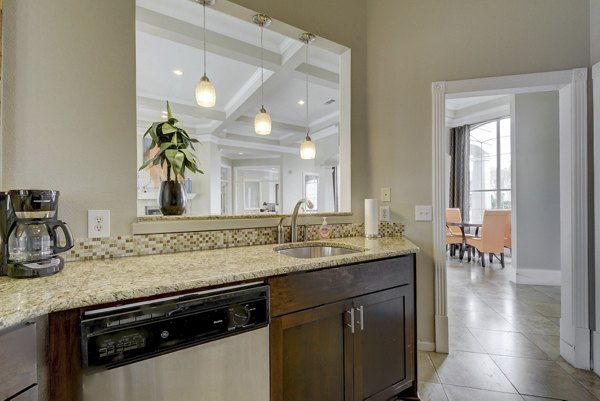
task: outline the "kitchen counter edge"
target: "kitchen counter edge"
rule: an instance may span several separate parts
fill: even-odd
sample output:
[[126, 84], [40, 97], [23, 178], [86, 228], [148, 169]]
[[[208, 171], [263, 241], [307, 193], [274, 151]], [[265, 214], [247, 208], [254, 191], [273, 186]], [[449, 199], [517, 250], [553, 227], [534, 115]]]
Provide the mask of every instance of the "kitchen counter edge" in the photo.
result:
[[63, 271], [53, 276], [33, 279], [13, 279], [0, 276], [0, 330], [25, 323], [40, 316], [54, 312], [168, 294], [189, 290], [200, 290], [204, 288], [251, 281], [297, 272], [308, 271], [400, 256], [419, 252], [419, 248], [403, 236], [372, 239], [354, 237], [320, 241], [347, 247], [364, 248], [365, 252], [329, 257], [309, 259], [300, 259], [278, 254], [273, 250], [277, 244], [164, 254], [67, 263]]

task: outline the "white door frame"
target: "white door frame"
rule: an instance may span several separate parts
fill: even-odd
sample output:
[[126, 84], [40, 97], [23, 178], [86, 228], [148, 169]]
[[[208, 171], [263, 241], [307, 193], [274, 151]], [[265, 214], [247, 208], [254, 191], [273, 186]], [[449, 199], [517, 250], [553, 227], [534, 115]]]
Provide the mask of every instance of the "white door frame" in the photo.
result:
[[594, 154], [594, 202], [595, 224], [595, 297], [596, 328], [593, 334], [594, 338], [593, 356], [595, 362], [594, 371], [600, 375], [600, 63], [596, 63], [592, 68], [593, 90], [593, 132]]
[[570, 124], [561, 127], [561, 180], [561, 193], [567, 196], [568, 204], [561, 204], [561, 233], [570, 233], [561, 237], [561, 270], [563, 278], [562, 285], [568, 290], [563, 292], [561, 306], [561, 355], [575, 367], [590, 368], [589, 296], [588, 292], [587, 199], [587, 67], [563, 71], [432, 83], [433, 206], [434, 218], [433, 222], [434, 242], [436, 352], [448, 352], [447, 282], [446, 274], [445, 219], [445, 158], [448, 140], [445, 123], [445, 99], [489, 95], [526, 93], [546, 91], [560, 91], [562, 99], [568, 99], [571, 113]]

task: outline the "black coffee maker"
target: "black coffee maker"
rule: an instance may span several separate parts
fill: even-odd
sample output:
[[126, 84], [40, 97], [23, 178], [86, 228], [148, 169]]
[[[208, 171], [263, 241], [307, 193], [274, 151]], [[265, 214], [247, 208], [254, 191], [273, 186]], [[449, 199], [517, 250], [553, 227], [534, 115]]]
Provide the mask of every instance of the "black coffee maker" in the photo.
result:
[[[13, 190], [6, 192], [0, 192], [0, 238], [2, 245], [0, 252], [0, 274], [18, 278], [25, 277], [34, 277], [51, 275], [61, 270], [64, 265], [64, 260], [56, 254], [70, 250], [73, 246], [73, 236], [68, 226], [63, 222], [57, 219], [59, 191], [50, 190]], [[61, 245], [60, 229], [65, 245]]]

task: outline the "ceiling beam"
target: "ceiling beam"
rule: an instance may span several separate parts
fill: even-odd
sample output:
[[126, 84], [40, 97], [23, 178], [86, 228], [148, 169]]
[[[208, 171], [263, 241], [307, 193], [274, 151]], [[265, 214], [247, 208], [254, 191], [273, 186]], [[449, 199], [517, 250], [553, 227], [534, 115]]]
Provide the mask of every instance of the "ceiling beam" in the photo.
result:
[[199, 135], [198, 138], [201, 142], [211, 142], [221, 146], [235, 147], [237, 148], [250, 149], [258, 151], [273, 152], [289, 154], [294, 154], [298, 153], [298, 149], [295, 147], [291, 147], [274, 144], [265, 143], [263, 142], [249, 141], [244, 138], [240, 139], [226, 138], [218, 137], [214, 135]]
[[339, 90], [339, 74], [322, 68], [317, 66], [303, 63], [293, 72], [293, 78], [305, 80], [307, 72], [309, 76], [309, 82], [325, 87], [332, 89]]
[[[265, 94], [277, 89], [287, 80], [289, 80], [289, 76], [302, 62], [304, 57], [303, 46], [300, 42], [296, 42], [284, 54], [283, 59], [285, 60], [279, 70], [273, 72], [265, 81], [263, 86]], [[239, 101], [233, 110], [228, 111], [226, 119], [220, 123], [213, 133], [220, 135], [233, 124], [237, 122], [240, 117], [245, 113], [251, 110], [258, 112], [258, 106], [260, 105], [261, 91], [261, 85], [257, 85], [250, 88], [241, 96], [239, 96]]]
[[[185, 116], [197, 118], [204, 118], [219, 121], [224, 121], [226, 118], [226, 113], [222, 111], [196, 106], [192, 106], [181, 103], [170, 101], [171, 107], [175, 116]], [[144, 96], [137, 96], [137, 105], [151, 109], [162, 110], [166, 110], [166, 104], [164, 101]]]
[[[140, 6], [136, 6], [136, 29], [142, 32], [169, 40], [198, 49], [203, 50], [204, 31], [202, 27], [193, 24]], [[261, 66], [260, 47], [245, 42], [214, 31], [206, 30], [206, 43], [208, 52], [258, 67]], [[334, 89], [338, 89], [339, 77], [337, 73], [312, 65], [302, 63], [296, 73], [303, 74], [309, 73], [312, 78], [311, 82]], [[285, 56], [264, 48], [264, 69], [277, 72], [285, 62]]]
[[[204, 31], [202, 27], [136, 5], [136, 29], [142, 32], [163, 38], [198, 49], [203, 50]], [[208, 52], [259, 67], [261, 63], [260, 55], [261, 51], [260, 47], [227, 36], [214, 31], [206, 30], [206, 43]], [[281, 55], [265, 48], [264, 53], [264, 65], [266, 69], [273, 70], [279, 69], [282, 63]]]
[[[311, 134], [316, 134], [326, 129], [339, 124], [339, 112], [334, 112], [316, 121], [310, 126], [310, 130]], [[298, 142], [303, 139], [306, 133], [305, 128], [302, 132], [302, 136], [296, 135], [291, 135], [287, 137], [280, 140], [280, 144], [284, 146], [293, 144]]]

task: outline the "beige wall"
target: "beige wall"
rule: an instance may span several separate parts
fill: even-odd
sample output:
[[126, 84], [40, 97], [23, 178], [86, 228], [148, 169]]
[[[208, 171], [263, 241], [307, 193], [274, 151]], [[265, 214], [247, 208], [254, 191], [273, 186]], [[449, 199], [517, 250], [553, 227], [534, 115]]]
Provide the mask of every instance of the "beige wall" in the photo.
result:
[[432, 257], [432, 224], [414, 222], [414, 205], [432, 203], [431, 82], [557, 70], [589, 66], [589, 0], [583, 0], [417, 0], [369, 0], [367, 12], [367, 97], [368, 138], [364, 153], [369, 174], [367, 192], [375, 195], [381, 186], [392, 187], [392, 216], [406, 224], [406, 235], [423, 249], [417, 256], [419, 289], [418, 296], [419, 319], [418, 336], [420, 341], [434, 341], [434, 275]]
[[111, 209], [112, 235], [129, 233], [132, 220], [136, 214], [135, 73], [134, 1], [109, 0], [101, 1], [66, 0], [43, 2], [36, 0], [5, 0], [4, 58], [3, 153], [3, 188], [45, 188], [61, 190], [60, 216], [70, 224], [76, 237], [87, 236], [87, 209]]
[[[560, 248], [555, 245], [560, 243], [560, 207], [559, 96], [558, 90], [548, 92], [519, 94], [515, 95], [514, 114], [514, 127], [515, 153], [511, 156], [517, 169], [516, 182], [512, 183], [516, 204], [516, 238], [517, 272], [523, 269], [561, 270], [560, 259]], [[540, 283], [547, 282], [547, 278], [537, 277]]]
[[592, 65], [596, 63], [600, 62], [600, 0], [590, 0], [590, 26], [591, 62]]
[[[130, 224], [136, 215], [135, 76], [135, 51], [134, 0], [114, 0], [98, 1], [66, 0], [43, 2], [32, 0], [8, 0], [5, 5], [7, 15], [5, 104], [3, 124], [5, 134], [2, 147], [3, 188], [45, 187], [61, 190], [61, 215], [72, 227], [76, 237], [87, 236], [87, 209], [111, 209], [112, 235], [130, 234]], [[367, 165], [362, 157], [366, 133], [366, 61], [366, 4], [364, 0], [304, 1], [301, 8], [294, 1], [262, 0], [238, 0], [239, 4], [257, 11], [268, 12], [271, 16], [352, 48], [352, 62], [353, 202], [356, 220], [362, 220], [362, 203]]]

